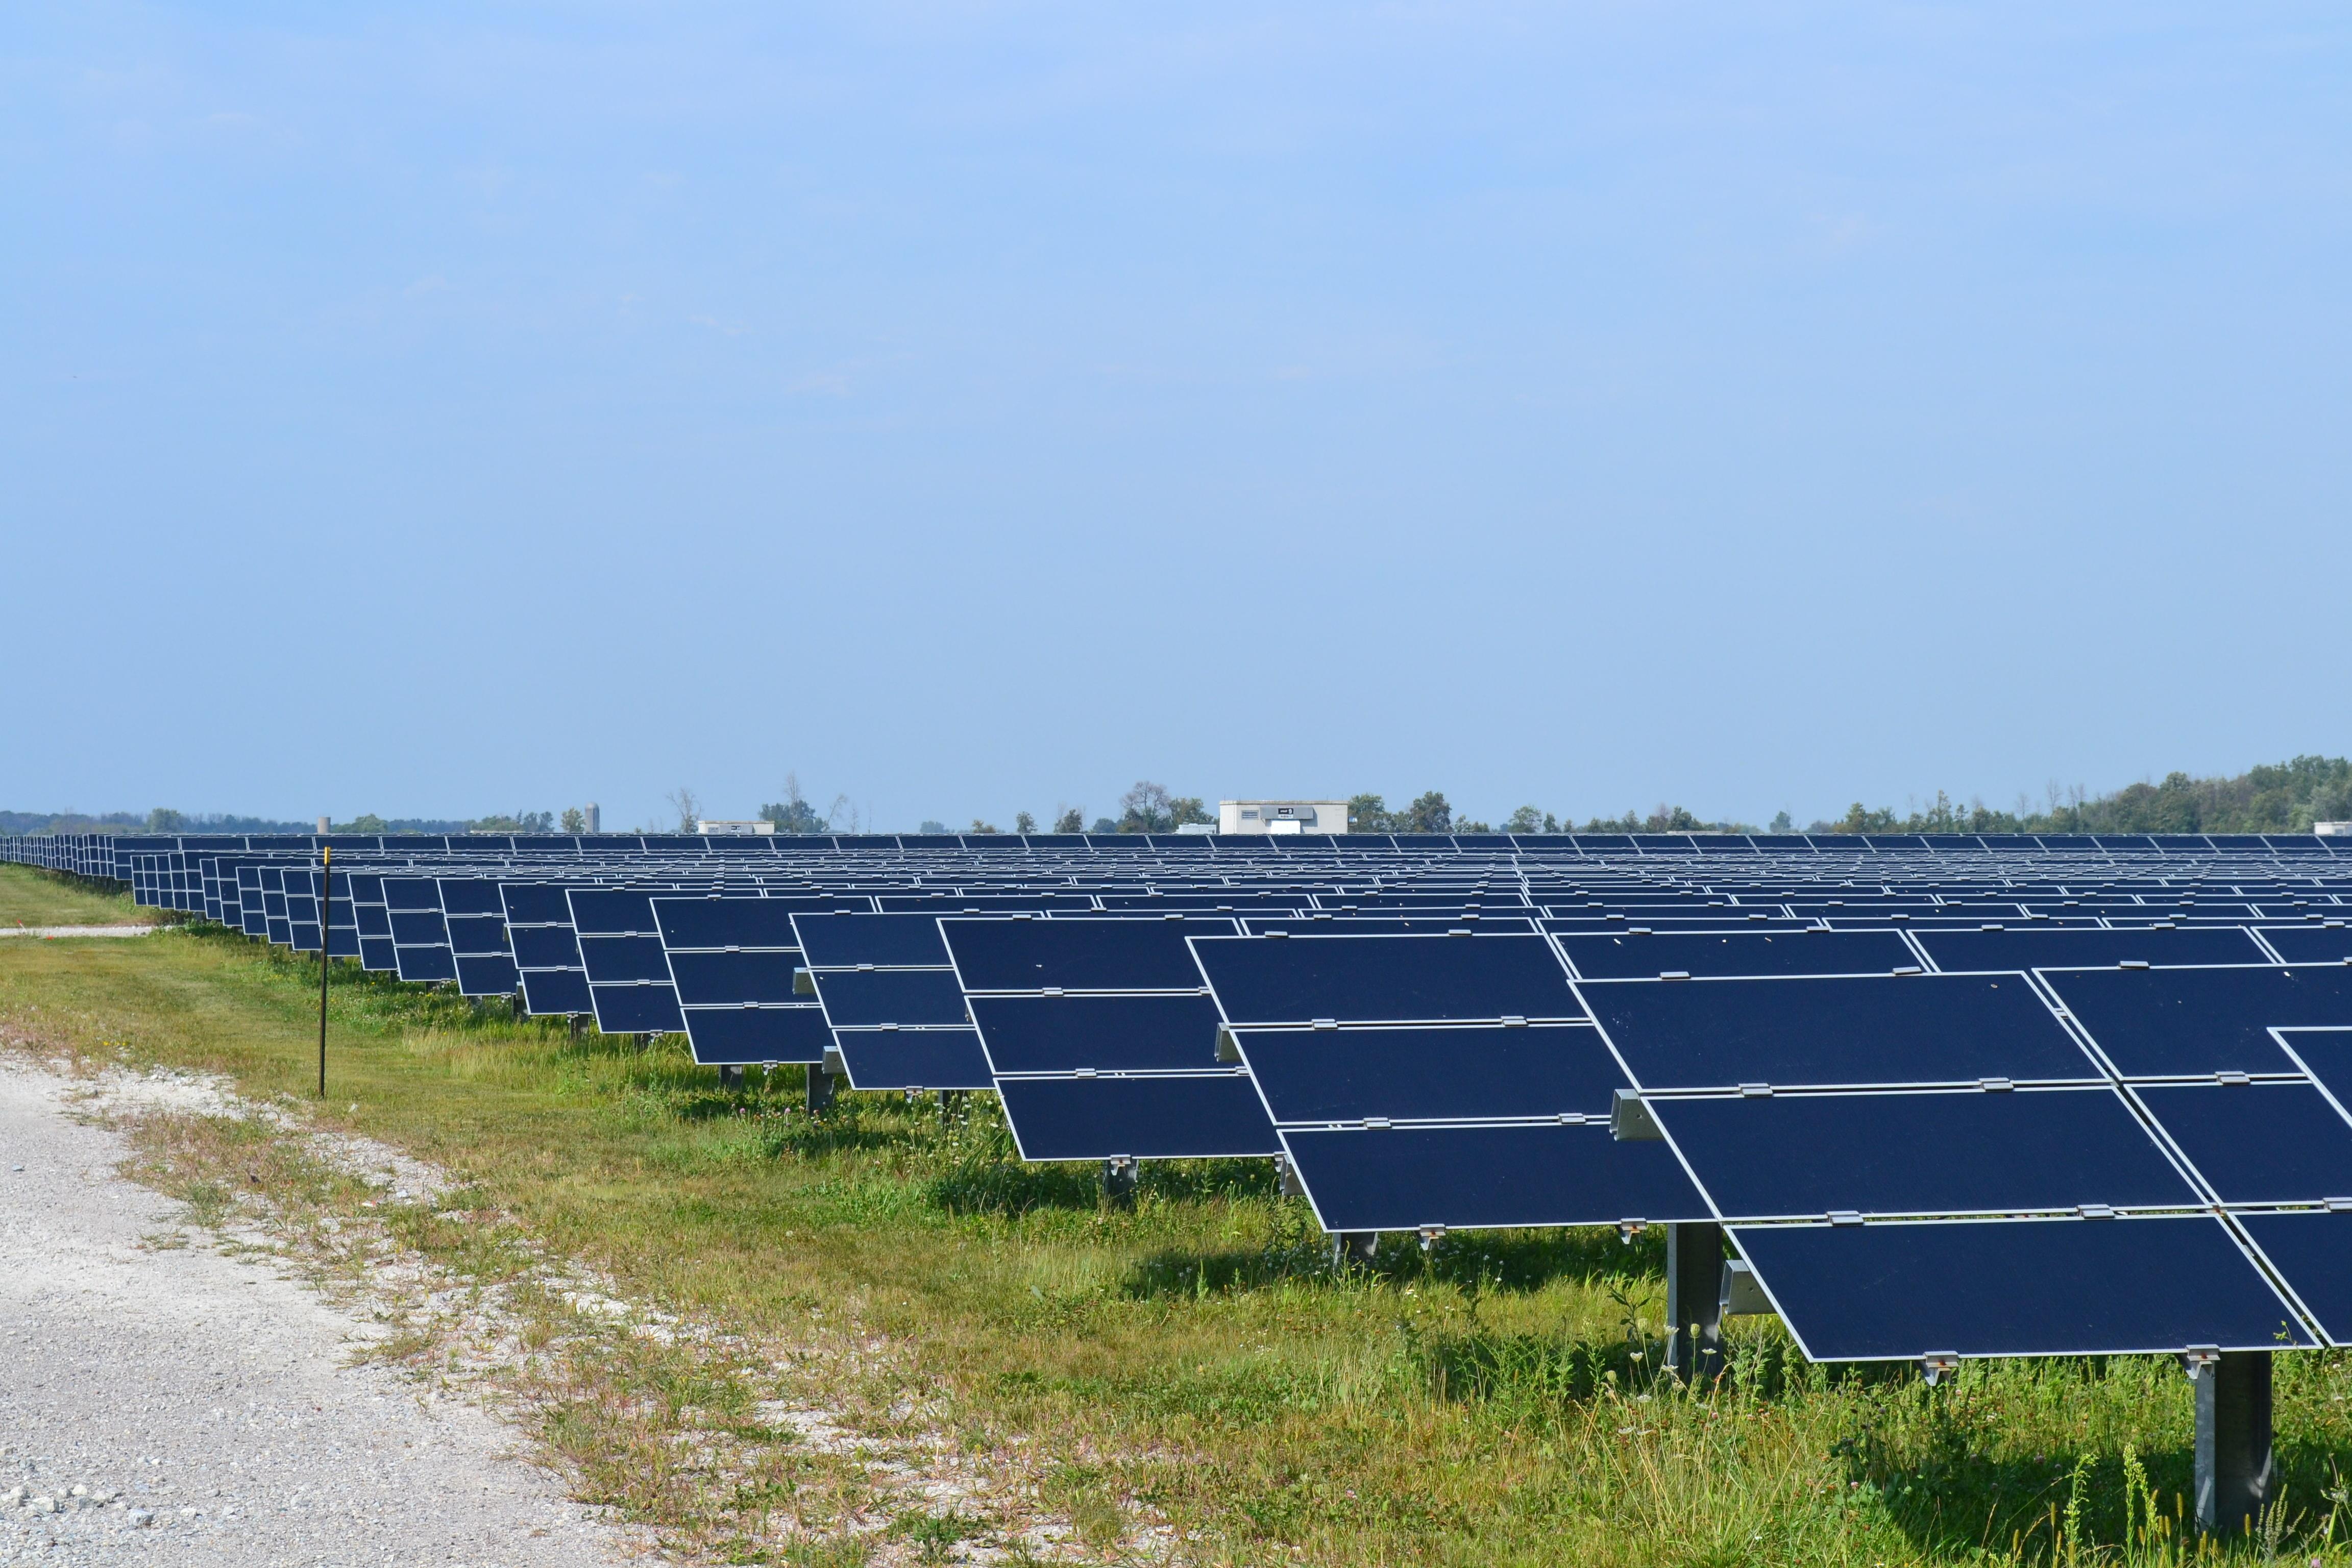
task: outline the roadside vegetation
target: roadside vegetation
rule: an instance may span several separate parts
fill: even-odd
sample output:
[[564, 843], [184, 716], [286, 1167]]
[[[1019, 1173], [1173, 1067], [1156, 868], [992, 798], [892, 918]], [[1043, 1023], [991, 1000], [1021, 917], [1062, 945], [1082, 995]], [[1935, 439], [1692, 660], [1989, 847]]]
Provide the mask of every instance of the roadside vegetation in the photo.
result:
[[[1806, 1365], [1770, 1321], [1735, 1320], [1728, 1376], [1696, 1395], [1660, 1376], [1661, 1252], [1653, 1239], [1572, 1230], [1389, 1239], [1370, 1267], [1335, 1269], [1303, 1204], [1282, 1198], [1263, 1163], [1150, 1165], [1131, 1211], [1104, 1205], [1090, 1169], [1022, 1166], [986, 1096], [956, 1106], [852, 1094], [813, 1121], [795, 1069], [730, 1092], [667, 1041], [650, 1050], [338, 967], [331, 998], [330, 1099], [314, 1100], [318, 966], [198, 925], [137, 941], [0, 944], [0, 1031], [56, 1056], [217, 1072], [308, 1131], [374, 1138], [448, 1171], [460, 1194], [376, 1222], [454, 1279], [509, 1292], [544, 1354], [520, 1413], [587, 1496], [649, 1524], [680, 1549], [736, 1562], [950, 1561], [972, 1549], [1109, 1562], [1382, 1564], [1786, 1564], [2162, 1563], [2202, 1554], [2182, 1526], [2192, 1469], [2190, 1389], [2169, 1361], [2142, 1358], [1971, 1365], [1934, 1390], [1906, 1370], [1844, 1373]], [[2230, 1548], [2231, 1561], [2352, 1562], [2352, 1362], [2329, 1353], [2280, 1357], [2275, 1405], [2284, 1501], [2265, 1536]], [[138, 1173], [216, 1218], [251, 1189], [342, 1238], [340, 1268], [370, 1266], [349, 1225], [376, 1194], [328, 1173], [266, 1122], [191, 1118], [146, 1131]], [[1066, 1523], [1055, 1542], [1023, 1538], [1002, 1501], [918, 1500], [860, 1483], [856, 1466], [892, 1445], [932, 1445], [1025, 1487], [1024, 1506]], [[550, 1258], [688, 1327], [666, 1339], [593, 1332], [533, 1280]], [[39, 872], [3, 867], [0, 905], [40, 924], [92, 921], [87, 895]], [[840, 1413], [855, 1441], [824, 1441], [780, 1411], [819, 1405]], [[457, 1353], [424, 1337], [383, 1349], [426, 1372]]]

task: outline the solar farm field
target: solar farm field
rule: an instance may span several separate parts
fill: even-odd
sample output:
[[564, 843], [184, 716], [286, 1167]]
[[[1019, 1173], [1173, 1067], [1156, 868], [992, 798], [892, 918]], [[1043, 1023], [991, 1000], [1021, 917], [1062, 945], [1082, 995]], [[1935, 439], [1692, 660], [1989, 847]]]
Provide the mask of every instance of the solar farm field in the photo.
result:
[[[592, 867], [578, 845], [439, 868], [430, 912], [393, 841], [338, 850], [321, 888], [315, 846], [108, 847], [138, 865], [0, 868], [7, 908], [119, 907], [92, 869], [188, 919], [154, 938], [0, 946], [0, 1016], [13, 1039], [82, 1060], [218, 1071], [289, 1125], [188, 1116], [145, 1131], [149, 1178], [215, 1210], [256, 1185], [315, 1226], [372, 1200], [304, 1165], [299, 1129], [360, 1132], [449, 1170], [466, 1197], [398, 1220], [402, 1239], [456, 1277], [512, 1294], [544, 1258], [568, 1259], [691, 1331], [612, 1339], [555, 1303], [517, 1405], [583, 1491], [655, 1526], [677, 1550], [734, 1560], [1722, 1563], [2341, 1558], [2338, 1470], [2352, 1447], [2326, 1249], [2295, 1249], [2345, 1192], [2320, 1154], [2284, 1176], [2228, 1163], [2211, 1132], [2246, 1105], [2277, 1106], [2270, 1142], [2333, 1148], [2297, 1093], [2329, 1113], [2347, 878], [2318, 845], [1707, 845], [1393, 844], [1302, 868], [1244, 846], [1211, 887], [1204, 846], [839, 844], [824, 874], [646, 844]], [[2263, 1354], [2272, 1447], [2254, 1529], [2198, 1533], [2198, 1384], [2222, 1355]], [[876, 1479], [875, 1454], [952, 1454], [995, 1484], [920, 1498]], [[2152, 1255], [2129, 1311], [2106, 1312], [2069, 1283], [2088, 1257], [2111, 1282]], [[329, 1097], [314, 1101], [320, 947], [331, 961]], [[824, 1410], [869, 1445], [815, 1440], [781, 1409]], [[2140, 1023], [2186, 1005], [2221, 1020], [2200, 1032]], [[392, 1351], [429, 1371], [452, 1347], [424, 1335]], [[1958, 1276], [1948, 1261], [1991, 1229], [1999, 1245]], [[2216, 1241], [2134, 1249], [2171, 1226]], [[2188, 1258], [2209, 1295], [2179, 1289], [2165, 1259]]]

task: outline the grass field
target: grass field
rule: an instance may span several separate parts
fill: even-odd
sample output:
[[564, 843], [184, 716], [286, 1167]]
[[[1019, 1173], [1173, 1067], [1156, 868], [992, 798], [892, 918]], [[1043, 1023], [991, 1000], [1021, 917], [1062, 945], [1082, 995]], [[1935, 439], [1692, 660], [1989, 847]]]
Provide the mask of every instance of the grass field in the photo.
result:
[[[1265, 1163], [1148, 1167], [1132, 1213], [1103, 1207], [1090, 1170], [1022, 1167], [984, 1096], [955, 1120], [890, 1096], [848, 1096], [818, 1121], [798, 1110], [799, 1073], [730, 1094], [677, 1049], [635, 1050], [340, 968], [332, 1008], [332, 1088], [314, 1123], [368, 1134], [451, 1169], [530, 1240], [717, 1332], [732, 1352], [689, 1362], [646, 1349], [577, 1358], [530, 1415], [540, 1438], [576, 1465], [583, 1490], [714, 1556], [854, 1564], [877, 1546], [941, 1560], [957, 1536], [986, 1539], [991, 1519], [901, 1510], [882, 1531], [845, 1531], [877, 1506], [844, 1459], [809, 1454], [755, 1414], [800, 1378], [821, 1382], [878, 1422], [923, 1425], [940, 1444], [1024, 1473], [1088, 1557], [1226, 1563], [1647, 1564], [2158, 1562], [2200, 1554], [2179, 1526], [2192, 1468], [2189, 1388], [2168, 1360], [1977, 1363], [1932, 1391], [1909, 1373], [1843, 1374], [1805, 1364], [1769, 1321], [1737, 1321], [1726, 1384], [1696, 1396], [1655, 1377], [1662, 1287], [1657, 1247], [1581, 1231], [1447, 1237], [1432, 1254], [1391, 1244], [1372, 1268], [1334, 1272], [1302, 1204], [1280, 1197]], [[189, 928], [142, 941], [0, 945], [0, 1023], [86, 1058], [215, 1069], [259, 1100], [312, 1105], [318, 969], [220, 931]], [[2338, 1354], [2280, 1357], [2275, 1413], [2286, 1503], [2269, 1537], [2230, 1549], [2233, 1561], [2352, 1561], [2341, 1467], [2352, 1457], [2352, 1371]], [[199, 1200], [232, 1170], [267, 1175], [249, 1128], [182, 1129], [154, 1158], [158, 1182]], [[13, 866], [0, 868], [0, 908], [46, 924], [89, 920], [89, 896]], [[446, 1267], [489, 1279], [514, 1263], [460, 1226], [418, 1215], [404, 1234]], [[799, 1533], [782, 1547], [747, 1522], [783, 1510]], [[677, 1463], [678, 1448], [718, 1442], [726, 1463]]]
[[163, 911], [137, 907], [127, 893], [106, 891], [112, 884], [40, 875], [25, 868], [5, 867], [7, 875], [0, 877], [0, 926], [149, 924], [156, 921]]

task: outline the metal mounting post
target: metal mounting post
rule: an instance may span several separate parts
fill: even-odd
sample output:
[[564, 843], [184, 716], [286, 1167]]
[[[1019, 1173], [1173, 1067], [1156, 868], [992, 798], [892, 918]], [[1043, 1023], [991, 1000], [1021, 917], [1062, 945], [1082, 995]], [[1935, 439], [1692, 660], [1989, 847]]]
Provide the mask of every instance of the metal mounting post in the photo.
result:
[[1333, 1268], [1338, 1268], [1352, 1265], [1368, 1266], [1375, 1260], [1381, 1232], [1353, 1232], [1349, 1233], [1331, 1233]]
[[811, 1115], [821, 1114], [831, 1107], [834, 1101], [835, 1088], [833, 1076], [822, 1063], [809, 1063], [806, 1068], [806, 1107]]
[[572, 1042], [577, 1044], [584, 1035], [585, 1015], [573, 1014], [569, 1016], [569, 1036]]
[[739, 1089], [743, 1087], [745, 1068], [739, 1065], [722, 1065], [718, 1068], [719, 1086], [724, 1089]]
[[1139, 1170], [1138, 1163], [1131, 1157], [1118, 1156], [1105, 1160], [1103, 1167], [1102, 1183], [1105, 1198], [1115, 1208], [1132, 1208], [1136, 1194]]
[[2191, 1353], [2187, 1359], [2195, 1397], [2195, 1519], [2201, 1531], [2225, 1537], [2247, 1533], [2259, 1527], [2263, 1510], [2270, 1504], [2273, 1470], [2272, 1354], [2268, 1351]]
[[1713, 1222], [1679, 1222], [1667, 1225], [1667, 1368], [1686, 1380], [1709, 1383], [1723, 1371], [1720, 1326], [1722, 1286], [1725, 1258], [1722, 1226]]

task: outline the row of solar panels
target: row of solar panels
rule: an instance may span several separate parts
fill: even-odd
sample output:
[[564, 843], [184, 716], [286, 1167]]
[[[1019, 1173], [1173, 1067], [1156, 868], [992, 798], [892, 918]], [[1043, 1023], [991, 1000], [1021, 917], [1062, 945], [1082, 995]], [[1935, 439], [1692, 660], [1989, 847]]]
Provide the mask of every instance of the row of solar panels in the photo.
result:
[[[1282, 1152], [1326, 1226], [1338, 1231], [1600, 1223], [1722, 1222], [1808, 1353], [1826, 1359], [2344, 1343], [2352, 1331], [2351, 1232], [2332, 1228], [2352, 1207], [2352, 954], [2335, 878], [2254, 876], [2277, 904], [2241, 899], [2249, 869], [2229, 856], [2163, 888], [2186, 907], [2158, 908], [2147, 877], [2065, 883], [2073, 901], [1993, 900], [2020, 920], [1967, 921], [1979, 909], [1849, 889], [1774, 912], [1611, 886], [1577, 906], [1528, 903], [1528, 883], [1360, 895], [1353, 910], [1315, 908], [1321, 892], [1168, 911], [1166, 892], [1130, 895], [1146, 909], [1106, 911], [1101, 893], [863, 893], [572, 884], [389, 868], [352, 873], [322, 936], [330, 946], [414, 976], [522, 994], [536, 1011], [593, 1010], [608, 1029], [681, 1027], [708, 1061], [835, 1061], [859, 1087], [995, 1088], [1026, 1157], [1106, 1159]], [[267, 858], [201, 857], [223, 913], [257, 936], [320, 946], [317, 872]]]
[[371, 836], [180, 836], [73, 834], [0, 837], [0, 859], [99, 877], [117, 876], [116, 856], [161, 850], [315, 852], [324, 845], [341, 852], [667, 854], [785, 857], [935, 851], [1139, 851], [1255, 858], [1390, 850], [1502, 851], [1536, 855], [1668, 857], [1712, 854], [2014, 854], [2192, 857], [2221, 852], [2352, 856], [2352, 838], [2306, 835], [1907, 835], [1509, 834], [1295, 836], [1151, 835], [569, 836], [562, 835]]

